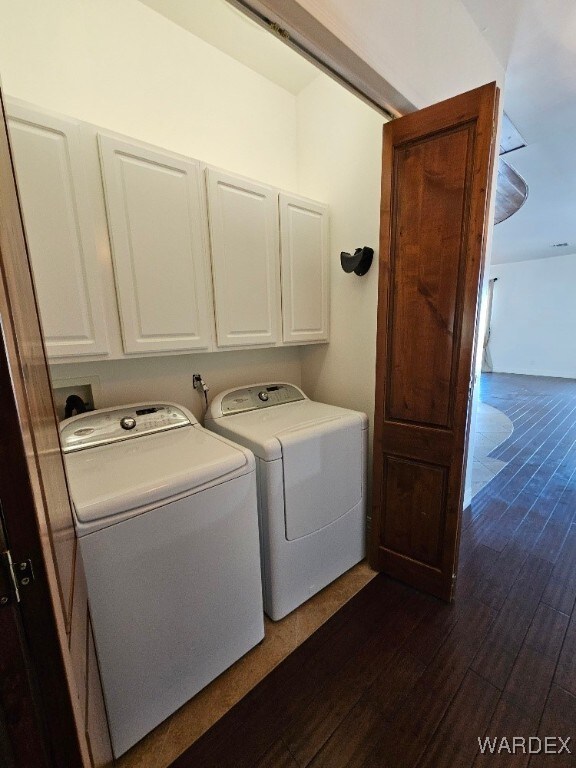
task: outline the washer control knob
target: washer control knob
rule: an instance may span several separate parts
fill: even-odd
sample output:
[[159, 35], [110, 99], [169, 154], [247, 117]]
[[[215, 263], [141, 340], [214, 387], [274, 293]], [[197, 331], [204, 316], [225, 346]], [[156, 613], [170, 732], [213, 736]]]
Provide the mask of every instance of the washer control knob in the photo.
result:
[[120, 421], [120, 425], [123, 429], [128, 430], [129, 430], [133, 429], [136, 425], [136, 420], [132, 417], [123, 417]]
[[262, 392], [259, 392], [258, 396], [260, 400], [265, 402], [268, 401], [269, 397], [268, 393], [264, 391], [260, 391]]

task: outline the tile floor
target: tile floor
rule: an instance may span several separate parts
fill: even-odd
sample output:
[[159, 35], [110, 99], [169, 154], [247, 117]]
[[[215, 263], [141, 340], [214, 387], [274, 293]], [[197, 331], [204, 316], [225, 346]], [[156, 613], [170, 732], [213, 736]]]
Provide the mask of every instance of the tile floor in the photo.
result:
[[491, 457], [491, 453], [512, 434], [514, 428], [511, 420], [501, 411], [485, 403], [480, 403], [477, 418], [477, 428], [473, 459], [472, 476], [472, 497], [474, 497], [505, 467], [507, 462]]
[[266, 636], [263, 642], [241, 659], [117, 761], [117, 768], [167, 768], [175, 758], [194, 742], [286, 657], [303, 642], [369, 582], [377, 574], [363, 561], [353, 568], [282, 620], [276, 623], [266, 619]]

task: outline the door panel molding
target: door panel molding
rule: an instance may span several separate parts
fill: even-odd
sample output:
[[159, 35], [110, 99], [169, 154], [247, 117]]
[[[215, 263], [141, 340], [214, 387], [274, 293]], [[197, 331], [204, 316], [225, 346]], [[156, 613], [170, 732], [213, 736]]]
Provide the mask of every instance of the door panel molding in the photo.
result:
[[456, 566], [469, 417], [470, 393], [481, 282], [488, 224], [487, 217], [493, 172], [495, 123], [499, 95], [495, 82], [398, 119], [384, 126], [375, 415], [373, 507], [370, 555], [373, 566], [449, 601], [452, 597]]
[[[390, 253], [390, 277], [393, 287], [388, 318], [390, 333], [386, 371], [386, 418], [401, 423], [412, 423], [451, 430], [463, 299], [464, 252], [467, 242], [467, 229], [452, 212], [460, 208], [465, 223], [470, 202], [467, 192], [470, 185], [472, 153], [474, 139], [468, 124], [448, 133], [440, 132], [396, 149], [393, 184], [397, 190], [396, 207], [392, 221]], [[441, 211], [434, 210], [438, 207], [436, 179], [411, 178], [409, 164], [415, 165], [418, 177], [437, 172], [438, 165], [445, 166], [450, 157], [454, 177], [441, 179], [446, 197]], [[429, 250], [438, 236], [442, 239], [442, 248], [437, 258], [429, 264], [413, 259], [413, 248]], [[415, 363], [427, 355], [430, 339], [437, 339], [431, 365], [421, 372], [418, 382], [410, 377], [410, 372]], [[397, 204], [405, 184], [410, 189], [415, 182], [425, 189], [425, 199], [411, 200], [409, 194], [404, 205]], [[440, 282], [451, 278], [457, 281], [457, 291], [439, 295]], [[402, 243], [404, 231], [413, 232], [416, 242]], [[464, 146], [454, 148], [454, 138], [466, 133]], [[418, 228], [411, 229], [412, 217], [417, 213], [419, 217]], [[414, 336], [414, 320], [418, 323], [418, 336]]]
[[[444, 511], [448, 477], [448, 468], [400, 457], [386, 456], [384, 470], [387, 507], [401, 504], [405, 512], [403, 516], [389, 516], [385, 518], [385, 550], [400, 557], [414, 559], [416, 555], [419, 562], [438, 572], [441, 559], [441, 544], [444, 533], [445, 519]], [[421, 509], [426, 505], [439, 511], [437, 515], [421, 515]]]

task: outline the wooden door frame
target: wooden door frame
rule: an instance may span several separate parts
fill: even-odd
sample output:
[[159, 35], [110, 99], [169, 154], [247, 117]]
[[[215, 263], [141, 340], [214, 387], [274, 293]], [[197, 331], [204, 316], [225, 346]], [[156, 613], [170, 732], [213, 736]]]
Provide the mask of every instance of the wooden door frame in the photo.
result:
[[[21, 678], [19, 695], [23, 705], [35, 717], [28, 722], [37, 724], [33, 736], [44, 742], [49, 767], [74, 768], [89, 765], [86, 747], [82, 743], [63, 652], [67, 639], [64, 621], [53, 601], [58, 592], [55, 580], [54, 562], [45, 517], [45, 500], [34, 434], [30, 428], [29, 387], [33, 376], [32, 366], [44, 366], [46, 375], [48, 370], [19, 203], [15, 190], [15, 175], [8, 142], [4, 109], [0, 100], [0, 272], [0, 432], [2, 439], [0, 454], [0, 495], [7, 541], [15, 562], [32, 560], [35, 580], [21, 592], [17, 621], [12, 622], [11, 636], [27, 662], [30, 673], [28, 682]], [[16, 760], [22, 749], [16, 733], [12, 728], [13, 749]], [[16, 290], [14, 276], [17, 272], [20, 286], [26, 285], [26, 297]], [[23, 317], [29, 330], [25, 336], [20, 330]], [[43, 429], [57, 429], [54, 422], [41, 425]], [[19, 621], [22, 630], [16, 638]], [[16, 762], [28, 768], [30, 763]]]

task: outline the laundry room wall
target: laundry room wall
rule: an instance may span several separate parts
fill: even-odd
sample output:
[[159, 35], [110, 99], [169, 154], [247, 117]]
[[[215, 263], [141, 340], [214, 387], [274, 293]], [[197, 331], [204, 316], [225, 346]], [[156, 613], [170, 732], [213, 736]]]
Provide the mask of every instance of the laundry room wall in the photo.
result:
[[98, 407], [147, 401], [164, 400], [181, 404], [190, 409], [199, 420], [203, 417], [204, 405], [202, 398], [192, 387], [192, 373], [201, 373], [210, 389], [209, 398], [230, 387], [246, 385], [260, 381], [287, 381], [299, 385], [301, 381], [301, 361], [299, 348], [278, 348], [261, 350], [216, 352], [207, 354], [196, 354], [89, 363], [60, 364], [51, 366], [53, 385], [64, 386], [67, 380], [87, 379], [94, 382], [93, 393]]
[[301, 385], [313, 397], [372, 413], [377, 293], [377, 262], [364, 279], [344, 274], [339, 267], [339, 251], [369, 244], [377, 251], [379, 217], [381, 130], [385, 117], [321, 73], [297, 97], [135, 0], [29, 0], [23, 5], [0, 0], [0, 72], [6, 94], [55, 112], [70, 115], [147, 142], [196, 157], [229, 170], [326, 202], [331, 210], [331, 344], [308, 347], [226, 352], [52, 365], [52, 378], [57, 384], [85, 379], [92, 382], [97, 407], [146, 400], [164, 399], [180, 402], [202, 416], [202, 401], [191, 385], [192, 372], [201, 372], [213, 394], [226, 388], [262, 380], [286, 380]]
[[[296, 96], [135, 0], [27, 0], [23, 3], [0, 0], [0, 72], [4, 94], [60, 114], [72, 116], [161, 147], [186, 154], [237, 173], [298, 193]], [[301, 384], [300, 349], [288, 348], [51, 365], [53, 380], [94, 378], [97, 407], [151, 399], [180, 401], [201, 417], [203, 404], [191, 385], [192, 372], [202, 373], [213, 395], [225, 388], [261, 380], [284, 380]]]
[[295, 96], [136, 0], [29, 0], [20, 3], [0, 0], [0, 70], [4, 94], [26, 100], [38, 106], [77, 118], [274, 185], [297, 191], [296, 156]]
[[[331, 343], [326, 346], [314, 346], [302, 349], [302, 384], [313, 398], [366, 412], [373, 424], [375, 369], [379, 220], [382, 130], [386, 118], [381, 114], [329, 79], [321, 78], [308, 85], [298, 96], [298, 153], [300, 193], [328, 202], [330, 206]], [[339, 251], [352, 252], [362, 246], [372, 247], [376, 253], [370, 271], [363, 277], [344, 273], [340, 265]]]

